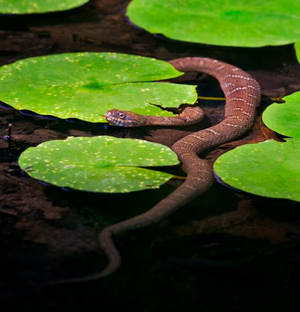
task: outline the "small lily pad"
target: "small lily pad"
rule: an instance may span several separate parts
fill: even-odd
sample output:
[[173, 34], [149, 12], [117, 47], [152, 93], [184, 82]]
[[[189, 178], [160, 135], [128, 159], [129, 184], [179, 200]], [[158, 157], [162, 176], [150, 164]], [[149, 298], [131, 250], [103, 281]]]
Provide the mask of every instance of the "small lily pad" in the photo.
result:
[[150, 104], [158, 104], [164, 107], [177, 107], [182, 103], [194, 103], [197, 98], [196, 86], [159, 82], [152, 82], [175, 77], [183, 75], [167, 62], [145, 57], [114, 53], [68, 53], [44, 56], [24, 59], [11, 64], [0, 67], [0, 100], [20, 110], [29, 110], [42, 115], [51, 115], [60, 118], [76, 118], [91, 122], [106, 122], [104, 115], [107, 110], [114, 109], [129, 110], [140, 114], [169, 116], [173, 114]]
[[93, 192], [122, 193], [157, 188], [174, 176], [174, 175], [159, 171], [140, 167], [165, 166], [175, 165], [179, 163], [177, 156], [172, 150], [163, 145], [142, 140], [124, 139], [120, 139], [108, 136], [98, 136], [96, 137], [69, 137], [64, 140], [55, 140], [42, 143], [36, 147], [30, 147], [22, 153], [19, 159], [19, 166], [33, 178], [58, 186]]
[[19, 14], [36, 13], [40, 13], [60, 11], [66, 10], [80, 6], [89, 1], [90, 0], [0, 0], [0, 13], [9, 14]]
[[283, 98], [287, 102], [283, 104], [272, 104], [264, 111], [263, 116], [263, 120], [266, 125], [271, 129], [283, 135], [284, 135], [296, 138], [300, 138], [300, 92], [296, 92]]
[[272, 140], [265, 141], [257, 144], [249, 144], [238, 147], [220, 156], [216, 161], [214, 165], [214, 169], [217, 175], [221, 178], [224, 183], [241, 190], [251, 193], [267, 197], [278, 198], [283, 198], [298, 201], [300, 201], [300, 164], [299, 160], [300, 150], [300, 139], [288, 139], [283, 143]]
[[254, 47], [270, 45], [281, 45], [296, 42], [300, 37], [299, 23], [300, 17], [300, 2], [293, 0], [266, 0], [262, 1], [256, 0], [247, 1], [227, 0], [199, 1], [201, 0], [170, 0], [166, 1], [158, 0], [132, 0], [127, 10], [127, 13], [132, 22], [152, 33], [162, 34], [170, 38], [178, 40], [201, 43], [216, 45], [235, 46]]

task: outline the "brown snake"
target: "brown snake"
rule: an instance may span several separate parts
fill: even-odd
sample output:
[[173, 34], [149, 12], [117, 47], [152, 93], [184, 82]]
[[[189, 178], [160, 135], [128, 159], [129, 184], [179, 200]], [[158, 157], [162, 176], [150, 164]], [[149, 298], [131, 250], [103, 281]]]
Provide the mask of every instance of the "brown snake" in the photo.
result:
[[[188, 135], [176, 142], [171, 148], [178, 156], [187, 175], [185, 182], [169, 195], [148, 211], [132, 218], [104, 228], [99, 235], [99, 242], [102, 249], [107, 256], [109, 261], [107, 266], [102, 272], [89, 276], [59, 281], [59, 283], [82, 282], [104, 277], [115, 271], [121, 265], [121, 257], [114, 244], [112, 237], [126, 231], [146, 226], [159, 221], [210, 188], [214, 180], [212, 166], [209, 161], [199, 158], [198, 155], [210, 148], [214, 147], [239, 137], [251, 128], [254, 121], [256, 109], [260, 101], [260, 87], [256, 80], [247, 73], [236, 67], [210, 58], [194, 57], [188, 57], [169, 61], [179, 71], [203, 72], [215, 77], [219, 82], [226, 98], [225, 111], [225, 116], [224, 120], [213, 126]], [[203, 116], [202, 110], [198, 107], [186, 107], [180, 115], [172, 117], [141, 116], [131, 112], [115, 110], [108, 111], [105, 115], [110, 124], [128, 127], [159, 125], [186, 125], [199, 122]]]

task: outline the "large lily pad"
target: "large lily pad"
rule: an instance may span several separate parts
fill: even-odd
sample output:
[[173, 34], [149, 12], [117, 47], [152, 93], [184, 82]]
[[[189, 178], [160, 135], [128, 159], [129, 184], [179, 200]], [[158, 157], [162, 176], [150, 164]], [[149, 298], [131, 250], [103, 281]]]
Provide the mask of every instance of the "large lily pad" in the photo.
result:
[[229, 0], [210, 0], [206, 1], [192, 0], [170, 0], [166, 1], [156, 0], [133, 0], [128, 7], [127, 13], [132, 22], [152, 33], [159, 33], [171, 38], [179, 40], [209, 44], [231, 46], [238, 46], [253, 47], [271, 45], [280, 45], [294, 42], [300, 39], [300, 2], [293, 0], [266, 0], [262, 1], [258, 0], [245, 1]]
[[80, 6], [89, 1], [90, 0], [0, 0], [0, 13], [15, 14], [37, 13], [41, 13], [57, 11], [61, 11], [69, 9]]
[[56, 140], [44, 142], [36, 147], [30, 147], [22, 153], [19, 159], [19, 164], [21, 168], [34, 178], [40, 180], [62, 187], [69, 187], [75, 189], [93, 192], [122, 193], [157, 188], [162, 184], [169, 180], [173, 175], [163, 172], [140, 167], [163, 166], [175, 165], [179, 162], [175, 153], [166, 146], [142, 140], [124, 139], [119, 139], [108, 136], [99, 136], [97, 137], [69, 137], [65, 140]]
[[282, 198], [300, 201], [300, 164], [299, 160], [300, 148], [300, 139], [289, 139], [283, 143], [272, 140], [265, 141], [257, 144], [249, 144], [241, 146], [222, 155], [217, 159], [214, 165], [214, 169], [217, 175], [221, 177], [222, 181], [234, 187], [245, 191], [251, 193], [263, 196], [277, 198]]
[[283, 98], [287, 102], [283, 104], [272, 104], [264, 111], [263, 116], [263, 120], [266, 125], [271, 129], [279, 133], [284, 135], [289, 136], [296, 138], [300, 138], [300, 92], [296, 92]]
[[194, 103], [198, 97], [194, 86], [169, 83], [155, 83], [154, 80], [161, 80], [176, 77], [182, 74], [167, 62], [141, 56], [112, 53], [66, 53], [25, 59], [0, 67], [0, 100], [12, 106], [17, 109], [30, 110], [42, 115], [51, 115], [61, 118], [76, 118], [91, 122], [107, 122], [103, 116], [107, 110], [114, 108], [131, 111], [142, 114], [169, 116], [171, 112], [163, 111], [150, 103], [168, 107], [177, 107], [182, 103]]

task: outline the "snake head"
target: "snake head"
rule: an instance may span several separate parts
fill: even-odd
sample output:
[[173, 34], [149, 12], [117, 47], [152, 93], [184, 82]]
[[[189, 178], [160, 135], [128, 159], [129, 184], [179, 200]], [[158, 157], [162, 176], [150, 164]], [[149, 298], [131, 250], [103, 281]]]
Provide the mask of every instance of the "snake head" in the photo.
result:
[[112, 110], [107, 111], [104, 116], [110, 125], [122, 127], [136, 127], [145, 125], [144, 122], [145, 118], [141, 115], [128, 111], [124, 111], [116, 109], [112, 109]]

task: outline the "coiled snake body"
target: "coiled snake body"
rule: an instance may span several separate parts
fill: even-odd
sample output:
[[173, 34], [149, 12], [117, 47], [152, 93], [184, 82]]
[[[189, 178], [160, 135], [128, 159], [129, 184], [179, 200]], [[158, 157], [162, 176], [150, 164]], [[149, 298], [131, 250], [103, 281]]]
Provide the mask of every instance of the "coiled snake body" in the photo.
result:
[[[102, 272], [89, 276], [67, 280], [67, 282], [79, 282], [97, 279], [109, 275], [120, 266], [121, 258], [111, 238], [126, 231], [146, 226], [162, 219], [208, 189], [213, 183], [213, 172], [211, 163], [197, 156], [208, 149], [237, 138], [251, 128], [255, 117], [256, 108], [260, 101], [260, 87], [256, 80], [247, 73], [236, 67], [210, 58], [194, 57], [188, 57], [169, 61], [178, 71], [194, 71], [206, 73], [213, 76], [218, 80], [226, 98], [225, 111], [225, 116], [224, 120], [213, 126], [188, 135], [176, 142], [171, 148], [178, 156], [187, 175], [185, 182], [169, 195], [158, 203], [149, 211], [119, 223], [104, 228], [99, 235], [99, 242], [109, 261], [107, 266]], [[202, 109], [187, 107], [178, 117], [165, 117], [141, 116], [130, 112], [115, 110], [108, 111], [105, 115], [110, 124], [121, 126], [170, 125], [185, 125], [199, 122], [203, 115]]]

